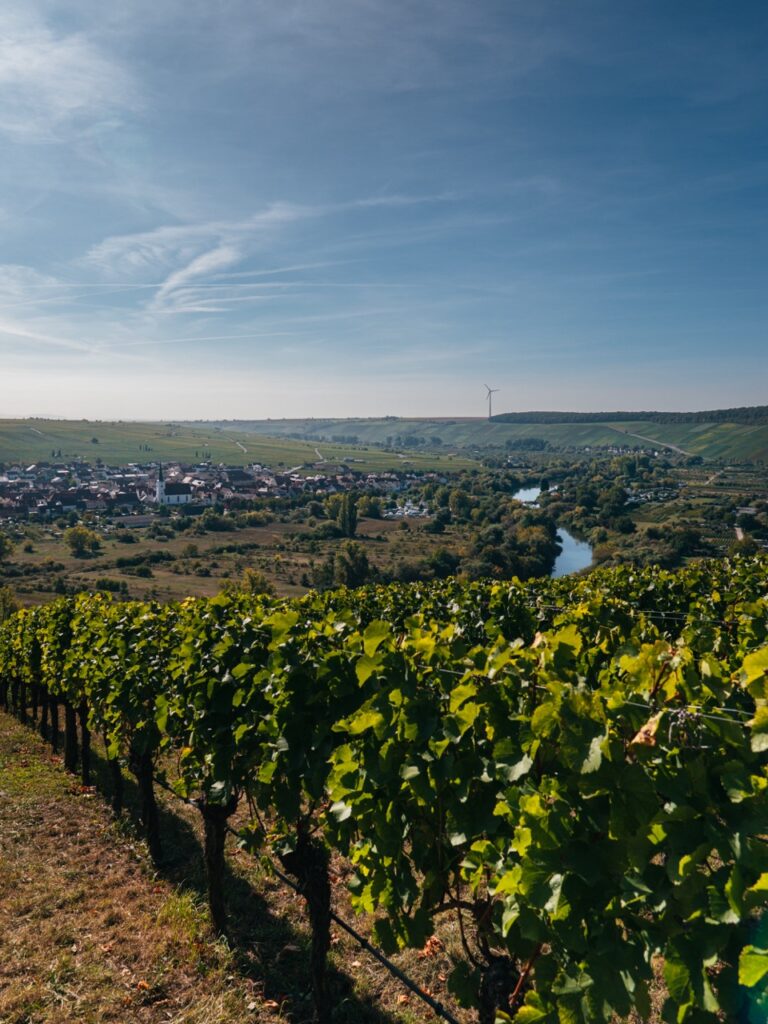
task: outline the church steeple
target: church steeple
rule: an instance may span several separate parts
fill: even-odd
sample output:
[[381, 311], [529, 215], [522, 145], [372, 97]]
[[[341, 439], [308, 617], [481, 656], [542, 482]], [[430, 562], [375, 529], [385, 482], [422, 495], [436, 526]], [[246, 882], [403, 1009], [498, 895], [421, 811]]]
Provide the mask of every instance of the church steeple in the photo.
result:
[[165, 485], [162, 464], [160, 461], [158, 471], [158, 475], [156, 485], [156, 501], [158, 505], [165, 504]]

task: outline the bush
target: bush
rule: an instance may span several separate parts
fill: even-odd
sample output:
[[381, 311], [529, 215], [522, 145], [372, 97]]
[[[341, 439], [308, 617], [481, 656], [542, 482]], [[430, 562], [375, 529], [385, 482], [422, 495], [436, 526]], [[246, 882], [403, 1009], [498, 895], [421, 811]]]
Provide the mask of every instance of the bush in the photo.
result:
[[13, 544], [8, 536], [0, 532], [0, 563], [9, 556], [13, 549]]
[[263, 571], [249, 567], [244, 570], [240, 579], [236, 581], [228, 580], [222, 589], [223, 593], [243, 593], [255, 595], [267, 594], [271, 596], [275, 595], [275, 588]]
[[4, 586], [0, 588], [0, 623], [18, 610], [19, 606], [14, 594], [10, 587]]
[[127, 585], [125, 581], [108, 578], [98, 578], [95, 584], [97, 590], [105, 591], [115, 593], [123, 593], [127, 592]]

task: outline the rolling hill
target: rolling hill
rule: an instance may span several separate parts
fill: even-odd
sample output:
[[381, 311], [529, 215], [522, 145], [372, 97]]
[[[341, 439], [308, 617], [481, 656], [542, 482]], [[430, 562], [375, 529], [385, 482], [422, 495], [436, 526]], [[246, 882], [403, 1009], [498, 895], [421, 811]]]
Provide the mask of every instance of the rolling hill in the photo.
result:
[[[768, 420], [742, 418], [741, 422], [724, 419], [683, 419], [687, 414], [638, 414], [638, 419], [619, 418], [613, 421], [603, 420], [604, 414], [574, 414], [573, 421], [559, 419], [569, 414], [552, 413], [550, 422], [526, 421], [519, 415], [510, 423], [502, 415], [490, 421], [483, 418], [454, 418], [302, 419], [223, 422], [216, 423], [223, 431], [326, 442], [342, 438], [362, 444], [404, 445], [408, 447], [432, 447], [436, 444], [479, 452], [486, 448], [513, 448], [538, 439], [554, 449], [606, 447], [618, 444], [641, 448], [656, 445], [711, 460], [764, 461], [768, 459]], [[624, 418], [631, 414], [615, 414]]]

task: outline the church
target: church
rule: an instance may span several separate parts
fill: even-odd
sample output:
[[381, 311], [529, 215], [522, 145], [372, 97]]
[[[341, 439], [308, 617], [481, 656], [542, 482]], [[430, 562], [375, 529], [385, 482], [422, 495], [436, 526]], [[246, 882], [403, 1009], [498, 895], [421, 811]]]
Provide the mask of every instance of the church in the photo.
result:
[[189, 484], [178, 482], [165, 482], [162, 465], [160, 462], [158, 470], [155, 493], [155, 500], [158, 505], [175, 506], [185, 505], [191, 502], [193, 497], [192, 488]]

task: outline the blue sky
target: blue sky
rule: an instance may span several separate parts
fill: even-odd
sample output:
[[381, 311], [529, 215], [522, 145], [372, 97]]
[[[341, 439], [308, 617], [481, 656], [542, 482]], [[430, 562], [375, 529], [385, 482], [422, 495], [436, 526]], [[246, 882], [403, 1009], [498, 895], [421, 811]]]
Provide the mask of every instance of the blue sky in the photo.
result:
[[650, 408], [689, 409], [765, 403], [768, 374], [768, 4], [591, 0], [133, 0], [116, 6], [99, 0], [5, 0], [0, 52], [0, 414], [111, 418], [484, 414], [484, 383], [500, 388], [493, 410]]

